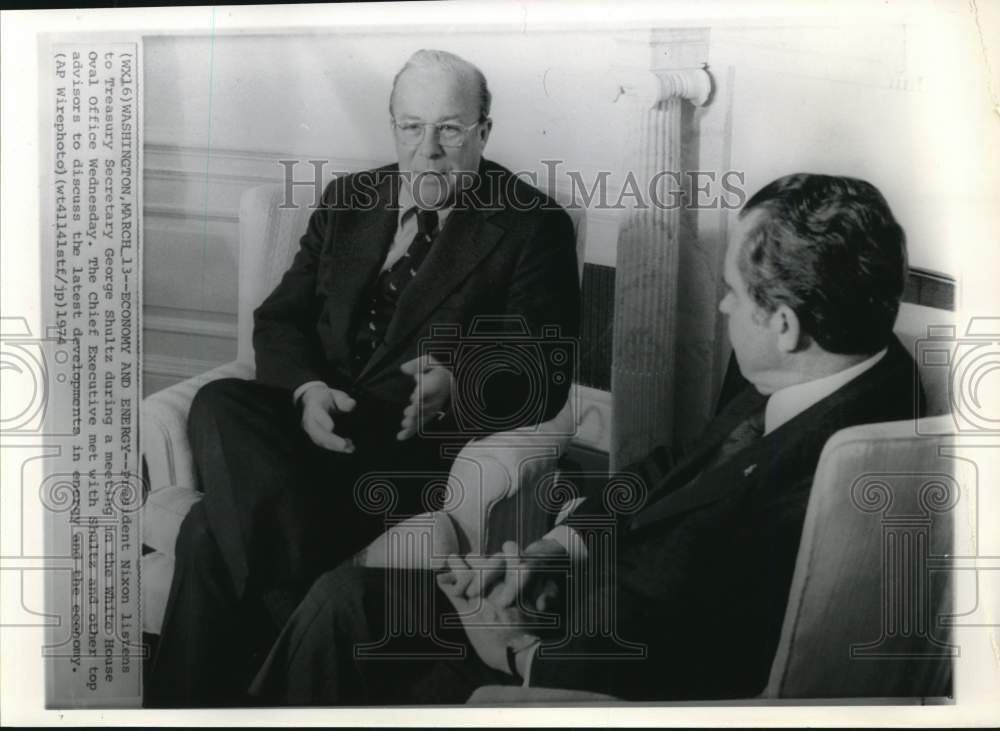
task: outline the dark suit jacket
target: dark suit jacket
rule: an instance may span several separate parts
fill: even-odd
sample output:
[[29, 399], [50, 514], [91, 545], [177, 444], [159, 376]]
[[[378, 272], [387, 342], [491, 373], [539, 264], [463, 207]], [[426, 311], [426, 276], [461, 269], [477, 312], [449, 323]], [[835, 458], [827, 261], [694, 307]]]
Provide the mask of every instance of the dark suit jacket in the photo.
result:
[[[352, 362], [353, 339], [369, 287], [377, 276], [397, 228], [398, 167], [394, 165], [337, 178], [325, 189], [321, 206], [313, 214], [292, 265], [274, 291], [255, 312], [254, 342], [258, 381], [291, 390], [308, 381], [319, 380], [347, 392], [359, 401], [354, 415], [393, 434], [413, 388], [413, 378], [400, 373], [400, 365], [421, 354], [420, 341], [438, 343], [438, 353], [451, 353], [452, 368], [471, 375], [493, 373], [488, 362], [505, 356], [489, 349], [497, 338], [469, 339], [475, 316], [520, 317], [526, 331], [519, 336], [508, 323], [504, 334], [530, 359], [536, 373], [513, 374], [509, 368], [489, 383], [485, 405], [465, 402], [465, 416], [486, 412], [485, 433], [512, 412], [511, 405], [534, 399], [513, 424], [503, 423], [503, 429], [552, 418], [565, 402], [573, 374], [574, 358], [554, 365], [547, 349], [554, 337], [544, 329], [552, 325], [563, 339], [576, 339], [579, 326], [579, 286], [574, 232], [569, 216], [555, 202], [494, 163], [483, 160], [479, 169], [478, 186], [460, 198], [414, 279], [404, 291], [383, 343], [359, 372]], [[542, 389], [534, 381], [543, 373]]]
[[[590, 499], [568, 520], [590, 545], [588, 589], [577, 588], [592, 610], [610, 614], [615, 637], [578, 637], [539, 649], [531, 670], [531, 685], [594, 690], [632, 699], [751, 697], [763, 690], [778, 641], [813, 476], [823, 446], [834, 432], [852, 425], [914, 418], [919, 384], [914, 362], [895, 338], [886, 355], [871, 369], [727, 460], [698, 474], [726, 436], [766, 400], [751, 387], [740, 394], [714, 419], [697, 448], [653, 486], [644, 507], [630, 515], [613, 515], [597, 500]], [[613, 525], [615, 556], [600, 548], [593, 538]], [[650, 463], [634, 465], [640, 475], [655, 475], [661, 466]]]

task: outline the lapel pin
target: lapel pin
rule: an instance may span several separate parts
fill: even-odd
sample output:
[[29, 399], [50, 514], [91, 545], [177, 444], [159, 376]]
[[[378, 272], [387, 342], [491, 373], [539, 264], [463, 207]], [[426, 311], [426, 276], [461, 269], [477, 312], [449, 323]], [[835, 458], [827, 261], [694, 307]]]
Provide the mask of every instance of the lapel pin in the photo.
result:
[[750, 476], [755, 470], [757, 466], [756, 464], [751, 464], [743, 470], [744, 477]]

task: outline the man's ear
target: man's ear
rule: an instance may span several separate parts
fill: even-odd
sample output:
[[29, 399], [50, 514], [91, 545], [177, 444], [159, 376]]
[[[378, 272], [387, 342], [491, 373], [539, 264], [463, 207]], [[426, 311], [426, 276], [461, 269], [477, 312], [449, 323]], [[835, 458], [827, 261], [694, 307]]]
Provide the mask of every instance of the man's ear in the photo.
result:
[[492, 128], [492, 118], [488, 118], [480, 125], [480, 129], [479, 131], [481, 148], [485, 148], [487, 142], [489, 138]]
[[780, 304], [771, 316], [770, 325], [775, 335], [779, 349], [784, 353], [791, 353], [797, 351], [800, 346], [801, 328], [799, 319], [794, 311], [788, 305]]

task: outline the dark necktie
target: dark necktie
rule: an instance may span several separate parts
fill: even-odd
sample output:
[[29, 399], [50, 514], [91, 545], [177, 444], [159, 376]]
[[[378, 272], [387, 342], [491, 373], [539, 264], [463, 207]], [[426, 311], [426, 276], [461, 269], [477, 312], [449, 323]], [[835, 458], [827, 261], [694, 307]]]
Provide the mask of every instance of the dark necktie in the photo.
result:
[[736, 426], [723, 441], [719, 447], [709, 459], [702, 471], [706, 471], [722, 463], [750, 445], [755, 441], [763, 436], [764, 426], [765, 408], [761, 407]]
[[372, 288], [367, 308], [357, 331], [354, 357], [359, 366], [367, 362], [376, 349], [383, 341], [390, 322], [395, 312], [399, 297], [415, 276], [430, 249], [438, 231], [438, 213], [434, 210], [416, 209], [418, 231], [404, 254], [389, 268], [381, 272]]

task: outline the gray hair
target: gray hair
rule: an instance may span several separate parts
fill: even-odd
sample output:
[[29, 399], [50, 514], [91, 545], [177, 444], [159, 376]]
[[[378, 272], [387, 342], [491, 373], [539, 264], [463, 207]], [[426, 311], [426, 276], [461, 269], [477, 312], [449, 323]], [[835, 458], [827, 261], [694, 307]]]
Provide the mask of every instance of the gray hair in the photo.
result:
[[394, 77], [390, 96], [389, 109], [391, 115], [393, 102], [398, 82], [403, 73], [410, 69], [440, 68], [449, 70], [459, 75], [471, 76], [477, 86], [479, 101], [479, 122], [485, 121], [489, 116], [492, 98], [484, 75], [480, 69], [470, 62], [456, 55], [446, 51], [431, 49], [421, 49], [412, 54], [407, 61]]

